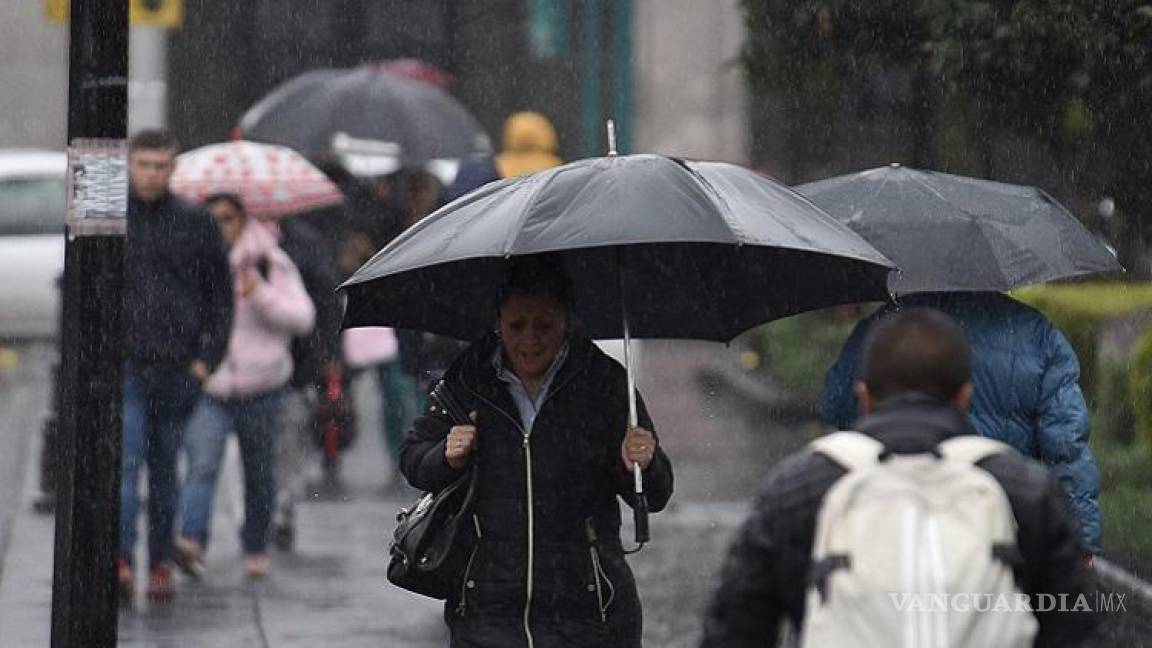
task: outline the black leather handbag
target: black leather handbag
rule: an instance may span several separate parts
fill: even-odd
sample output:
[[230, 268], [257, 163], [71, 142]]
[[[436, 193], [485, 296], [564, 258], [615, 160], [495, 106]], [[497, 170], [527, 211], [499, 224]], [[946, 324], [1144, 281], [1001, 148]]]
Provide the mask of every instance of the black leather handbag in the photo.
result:
[[[397, 524], [389, 550], [390, 558], [386, 576], [390, 582], [404, 589], [440, 600], [446, 599], [464, 571], [472, 545], [475, 541], [473, 514], [476, 493], [477, 471], [474, 458], [468, 471], [454, 482], [436, 493], [425, 493], [414, 505], [400, 509], [396, 517]], [[430, 394], [433, 406], [442, 408], [457, 425], [470, 424], [469, 420], [442, 380]]]

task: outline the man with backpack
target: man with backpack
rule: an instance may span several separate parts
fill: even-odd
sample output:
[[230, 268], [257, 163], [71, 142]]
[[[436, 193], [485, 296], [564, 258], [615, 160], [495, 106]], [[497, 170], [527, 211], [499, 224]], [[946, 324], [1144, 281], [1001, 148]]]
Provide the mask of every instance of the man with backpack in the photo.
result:
[[1009, 444], [1024, 455], [1042, 462], [1055, 476], [1078, 524], [1080, 541], [1088, 554], [1100, 554], [1102, 530], [1099, 502], [1100, 474], [1090, 443], [1091, 417], [1080, 386], [1080, 367], [1076, 353], [1060, 330], [1042, 313], [1008, 295], [995, 292], [934, 292], [903, 295], [858, 323], [827, 374], [820, 402], [820, 415], [829, 426], [850, 430], [860, 410], [852, 387], [858, 375], [861, 344], [876, 321], [908, 307], [926, 307], [939, 310], [955, 320], [965, 333], [972, 356], [973, 399], [967, 415], [977, 434]]
[[912, 646], [974, 648], [1075, 645], [1091, 635], [1099, 618], [1091, 611], [1093, 582], [1058, 485], [1043, 467], [998, 442], [975, 435], [965, 415], [972, 395], [970, 358], [963, 331], [943, 313], [927, 309], [911, 309], [880, 322], [864, 347], [862, 376], [857, 388], [863, 414], [855, 432], [838, 432], [820, 439], [771, 470], [753, 513], [738, 534], [722, 570], [722, 581], [706, 612], [703, 647], [772, 646], [784, 620], [790, 620], [804, 646]]

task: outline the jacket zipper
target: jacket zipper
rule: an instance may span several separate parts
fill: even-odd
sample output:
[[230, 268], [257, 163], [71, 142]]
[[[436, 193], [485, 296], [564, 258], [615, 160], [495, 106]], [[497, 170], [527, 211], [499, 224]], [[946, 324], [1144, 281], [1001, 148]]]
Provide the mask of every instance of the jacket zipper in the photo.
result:
[[530, 431], [524, 431], [523, 446], [525, 453], [528, 526], [527, 554], [526, 598], [523, 616], [523, 626], [529, 648], [534, 648], [534, 643], [530, 628], [530, 610], [533, 593], [534, 565], [534, 502], [530, 437]]
[[[591, 523], [590, 518], [585, 521], [587, 535], [589, 543], [589, 549], [599, 616], [602, 623], [607, 623], [607, 611], [613, 602], [615, 595], [614, 587], [603, 568], [597, 548], [597, 537]], [[607, 601], [605, 601], [602, 582], [608, 586], [609, 592]]]
[[482, 539], [482, 533], [478, 517], [475, 513], [472, 516], [476, 537], [476, 542], [469, 556], [461, 583], [461, 587], [459, 601], [456, 611], [459, 616], [463, 617], [466, 609], [466, 595], [467, 589], [475, 588], [475, 584], [469, 580], [470, 573]]
[[604, 603], [603, 592], [600, 579], [600, 572], [599, 561], [595, 547], [590, 545], [589, 549], [593, 573], [594, 584], [597, 601], [597, 609], [600, 617], [601, 623], [606, 623], [606, 607]]
[[[523, 612], [523, 626], [528, 648], [535, 648], [530, 626], [530, 611], [533, 594], [534, 560], [534, 501], [530, 436], [530, 430], [526, 430], [521, 423], [502, 408], [470, 387], [462, 378], [461, 383], [469, 392], [507, 418], [521, 433], [525, 458], [527, 509], [528, 525], [526, 579], [526, 597]], [[574, 373], [549, 391], [540, 405], [540, 410], [557, 393], [575, 377]]]
[[522, 436], [522, 445], [525, 455], [527, 509], [528, 525], [526, 577], [526, 597], [523, 612], [522, 622], [528, 648], [534, 648], [534, 639], [531, 633], [530, 624], [530, 612], [533, 590], [534, 560], [534, 506], [532, 480], [532, 469], [530, 439], [530, 433], [513, 417], [496, 404], [464, 383], [464, 385], [473, 395], [504, 416], [519, 430]]

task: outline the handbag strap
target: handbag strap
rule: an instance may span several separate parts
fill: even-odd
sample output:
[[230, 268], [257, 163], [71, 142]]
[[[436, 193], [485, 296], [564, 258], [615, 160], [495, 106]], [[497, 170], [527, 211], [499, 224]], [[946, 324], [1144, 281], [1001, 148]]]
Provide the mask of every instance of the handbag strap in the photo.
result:
[[[448, 415], [455, 425], [471, 425], [472, 422], [464, 408], [451, 392], [445, 380], [441, 379], [432, 390], [429, 397], [437, 402]], [[478, 478], [478, 472], [476, 455], [479, 453], [473, 452], [473, 460], [468, 465], [470, 477], [467, 499], [471, 500], [474, 495]]]
[[441, 379], [435, 386], [430, 395], [448, 414], [455, 425], [470, 425], [471, 421], [463, 407], [451, 392], [445, 380]]

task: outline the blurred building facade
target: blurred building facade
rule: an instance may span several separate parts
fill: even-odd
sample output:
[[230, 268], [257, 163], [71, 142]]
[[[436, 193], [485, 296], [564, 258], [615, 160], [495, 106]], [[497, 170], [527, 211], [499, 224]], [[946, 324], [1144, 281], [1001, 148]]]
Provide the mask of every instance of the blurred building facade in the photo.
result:
[[637, 98], [635, 109], [635, 150], [702, 159], [713, 159], [748, 164], [750, 147], [748, 97], [740, 56], [745, 37], [744, 22], [739, 0], [636, 0], [634, 61]]
[[27, 147], [62, 150], [66, 139], [68, 34], [66, 25], [48, 20], [41, 2], [22, 0], [14, 2], [5, 2], [0, 9], [0, 119], [0, 148]]
[[[526, 108], [542, 111], [556, 123], [565, 159], [606, 152], [604, 119], [617, 119], [621, 152], [643, 151], [744, 162], [748, 161], [748, 100], [738, 59], [744, 31], [738, 0], [485, 0], [477, 3], [448, 0], [327, 0], [320, 2], [269, 0], [183, 0], [183, 23], [165, 35], [157, 27], [135, 26], [132, 41], [131, 129], [168, 125], [187, 148], [225, 139], [246, 109], [281, 82], [315, 67], [347, 67], [383, 59], [418, 58], [440, 67], [455, 78], [451, 89], [498, 141], [503, 118]], [[43, 1], [4, 2], [0, 16], [0, 147], [27, 146], [61, 149], [66, 141], [68, 25], [48, 19]]]
[[169, 116], [172, 129], [189, 147], [225, 139], [246, 108], [281, 82], [316, 67], [348, 67], [384, 59], [417, 58], [442, 68], [454, 78], [451, 90], [498, 141], [503, 120], [511, 112], [532, 108], [552, 118], [560, 135], [561, 155], [567, 159], [606, 153], [604, 119], [617, 119], [621, 151], [650, 151], [747, 161], [747, 118], [738, 54], [743, 33], [737, 0], [701, 3], [693, 0], [486, 0], [477, 3], [448, 0], [330, 0], [323, 2], [284, 2], [280, 0], [185, 0], [185, 23], [169, 42]]
[[[437, 66], [455, 78], [450, 90], [474, 113], [491, 135], [497, 135], [506, 114], [533, 107], [554, 118], [561, 133], [577, 132], [579, 125], [579, 82], [579, 60], [573, 60], [566, 48], [540, 54], [531, 50], [527, 23], [537, 3], [524, 0], [487, 0], [483, 2], [455, 2], [448, 0], [328, 0], [324, 2], [284, 2], [280, 0], [186, 0], [184, 27], [170, 41], [170, 118], [172, 127], [189, 146], [225, 139], [246, 109], [278, 84], [310, 69], [329, 67], [341, 68], [389, 59], [416, 58]], [[565, 30], [580, 32], [582, 12], [567, 11], [558, 22]], [[581, 144], [566, 136], [561, 144], [570, 156]]]

